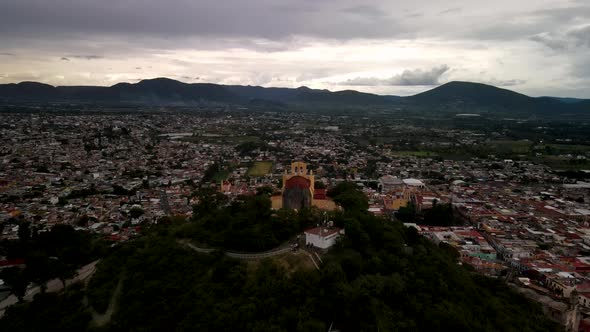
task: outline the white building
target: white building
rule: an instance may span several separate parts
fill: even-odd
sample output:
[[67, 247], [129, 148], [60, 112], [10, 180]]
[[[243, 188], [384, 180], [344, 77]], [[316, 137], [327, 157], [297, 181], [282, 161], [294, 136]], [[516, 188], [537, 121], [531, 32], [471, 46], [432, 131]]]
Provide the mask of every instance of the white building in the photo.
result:
[[408, 187], [412, 187], [422, 189], [426, 186], [425, 185], [421, 180], [410, 178], [402, 180], [404, 184]]
[[306, 245], [311, 245], [318, 248], [325, 249], [329, 248], [335, 244], [340, 235], [344, 234], [344, 230], [339, 228], [334, 227], [330, 228], [324, 227], [317, 227], [315, 228], [309, 229], [304, 232], [305, 233]]

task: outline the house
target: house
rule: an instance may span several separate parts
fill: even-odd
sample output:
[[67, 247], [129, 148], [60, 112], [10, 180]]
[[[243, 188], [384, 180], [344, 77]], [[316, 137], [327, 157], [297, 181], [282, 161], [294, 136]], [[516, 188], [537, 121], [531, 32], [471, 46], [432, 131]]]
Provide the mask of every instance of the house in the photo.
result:
[[315, 227], [317, 228], [312, 228], [305, 231], [305, 237], [306, 245], [310, 245], [317, 248], [323, 249], [327, 249], [335, 244], [340, 235], [344, 234], [344, 230], [340, 228], [334, 227]]

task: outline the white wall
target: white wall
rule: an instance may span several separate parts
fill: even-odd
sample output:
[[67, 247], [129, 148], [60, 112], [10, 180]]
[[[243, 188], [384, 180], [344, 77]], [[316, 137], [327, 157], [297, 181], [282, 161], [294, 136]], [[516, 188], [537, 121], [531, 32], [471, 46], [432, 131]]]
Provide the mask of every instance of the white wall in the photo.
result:
[[315, 247], [321, 248], [322, 249], [326, 249], [334, 245], [339, 235], [338, 233], [332, 234], [326, 237], [322, 237], [318, 235], [309, 233], [305, 233], [306, 239], [306, 244], [311, 244]]

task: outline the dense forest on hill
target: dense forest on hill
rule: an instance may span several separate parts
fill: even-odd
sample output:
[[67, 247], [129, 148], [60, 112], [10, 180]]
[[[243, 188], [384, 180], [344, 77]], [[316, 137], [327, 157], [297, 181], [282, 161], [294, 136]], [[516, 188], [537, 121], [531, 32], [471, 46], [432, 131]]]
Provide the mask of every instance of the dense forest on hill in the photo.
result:
[[[359, 195], [353, 187], [343, 187], [333, 193], [345, 204], [345, 211], [337, 216], [346, 229], [346, 237], [324, 257], [320, 271], [302, 265], [296, 270], [287, 269], [276, 259], [248, 263], [231, 259], [219, 252], [199, 254], [177, 242], [178, 228], [186, 227], [184, 223], [164, 223], [149, 228], [141, 239], [114, 248], [99, 264], [97, 272], [86, 289], [73, 287], [59, 296], [52, 294], [38, 296], [34, 302], [10, 307], [0, 322], [0, 331], [173, 331], [326, 331], [331, 327], [343, 331], [558, 331], [558, 327], [543, 316], [539, 307], [514, 292], [501, 282], [474, 274], [457, 262], [457, 253], [448, 247], [440, 248], [419, 235], [414, 229], [381, 219], [356, 208], [363, 205], [352, 198]], [[109, 322], [99, 328], [92, 320], [91, 311], [103, 313], [113, 299], [118, 304]], [[122, 285], [120, 293], [114, 292], [119, 281]], [[55, 317], [69, 318], [58, 322]]]
[[257, 195], [239, 197], [230, 204], [226, 196], [213, 190], [205, 190], [197, 193], [200, 202], [193, 207], [193, 219], [175, 228], [175, 235], [180, 238], [189, 238], [203, 246], [215, 248], [220, 248], [237, 251], [254, 252], [269, 250], [279, 246], [309, 225], [312, 219], [311, 213], [307, 212], [298, 214], [285, 210], [273, 214], [268, 192], [260, 191]]

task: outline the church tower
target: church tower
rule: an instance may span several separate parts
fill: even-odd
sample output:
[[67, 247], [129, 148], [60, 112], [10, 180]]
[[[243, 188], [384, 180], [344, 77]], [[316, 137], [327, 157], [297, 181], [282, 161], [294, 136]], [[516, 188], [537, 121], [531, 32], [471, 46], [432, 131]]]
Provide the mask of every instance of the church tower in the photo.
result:
[[300, 161], [292, 162], [290, 171], [286, 170], [283, 176], [282, 199], [282, 207], [290, 209], [299, 209], [311, 207], [314, 195], [314, 181], [315, 183], [313, 172], [308, 170], [305, 162]]

